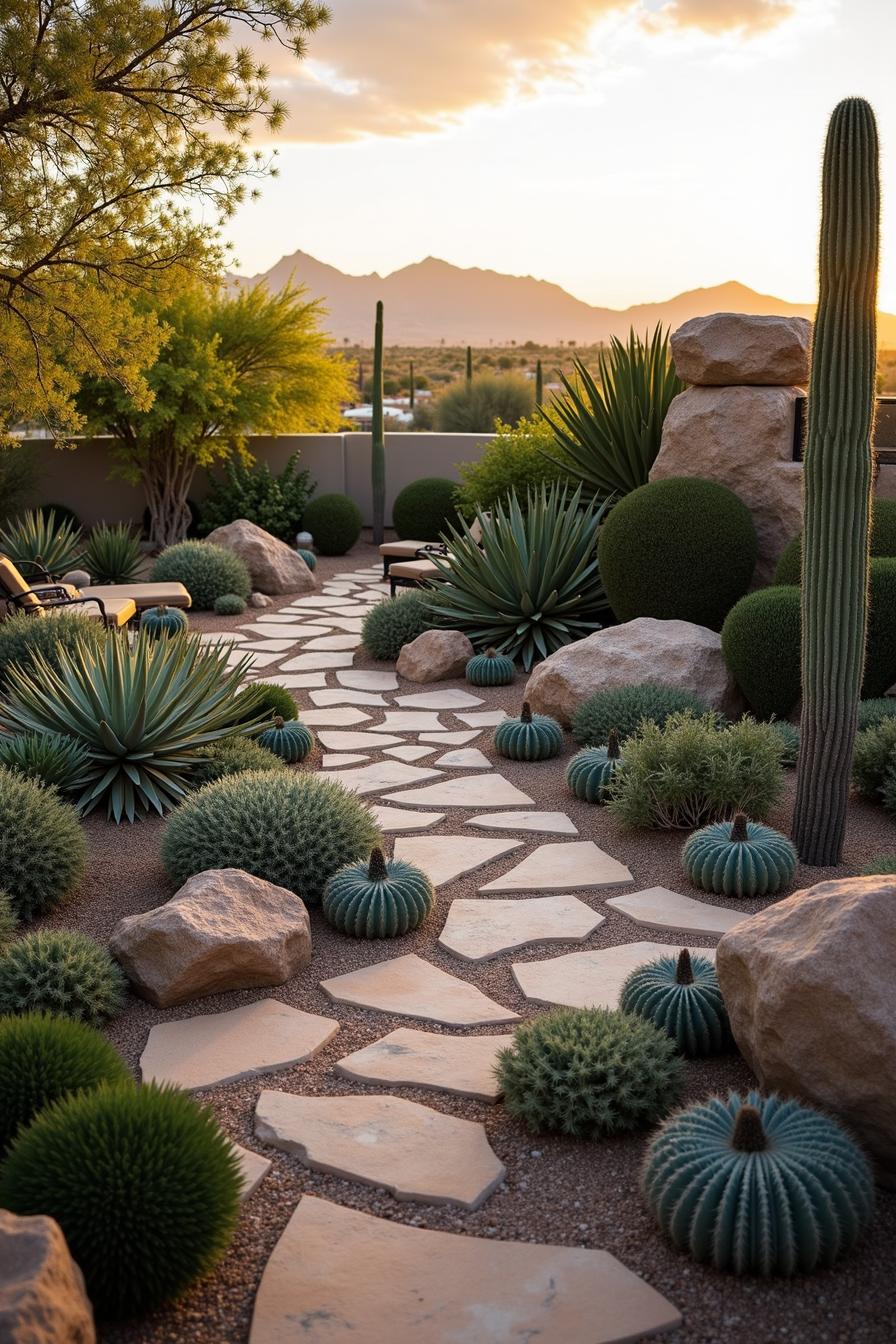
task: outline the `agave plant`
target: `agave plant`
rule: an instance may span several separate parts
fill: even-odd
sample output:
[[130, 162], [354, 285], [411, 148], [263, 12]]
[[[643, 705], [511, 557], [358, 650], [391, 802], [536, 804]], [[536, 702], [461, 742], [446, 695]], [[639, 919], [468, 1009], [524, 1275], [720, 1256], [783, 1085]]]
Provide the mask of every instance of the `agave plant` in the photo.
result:
[[527, 671], [537, 657], [546, 657], [558, 648], [600, 628], [600, 616], [607, 610], [596, 554], [597, 531], [607, 504], [581, 501], [581, 486], [572, 493], [562, 482], [528, 491], [525, 512], [514, 492], [489, 513], [477, 513], [482, 543], [478, 545], [465, 522], [460, 530], [449, 525], [449, 556], [431, 556], [446, 580], [434, 589], [430, 608], [450, 625], [463, 629], [474, 644], [520, 658]]
[[97, 651], [80, 642], [57, 654], [58, 671], [39, 653], [30, 667], [9, 669], [9, 701], [0, 711], [0, 726], [15, 732], [60, 733], [85, 745], [90, 756], [78, 805], [87, 813], [105, 801], [108, 816], [119, 823], [125, 816], [130, 822], [152, 810], [162, 814], [185, 795], [198, 748], [238, 731], [251, 730], [263, 717], [245, 718], [254, 709], [252, 687], [238, 695], [240, 683], [252, 659], [246, 658], [228, 670], [231, 645], [203, 646], [193, 636], [156, 641], [142, 631], [130, 647], [124, 639], [111, 638]]
[[579, 358], [574, 361], [574, 378], [560, 377], [566, 395], [553, 397], [551, 406], [541, 411], [553, 429], [564, 459], [555, 459], [571, 476], [580, 478], [586, 493], [602, 498], [624, 495], [646, 483], [660, 447], [663, 423], [672, 399], [685, 388], [670, 362], [668, 333], [658, 324], [652, 335], [641, 340], [632, 329], [625, 343], [614, 337], [609, 350], [599, 350], [597, 381]]
[[139, 541], [125, 523], [112, 526], [102, 523], [92, 530], [83, 557], [85, 566], [95, 584], [129, 583], [137, 577], [142, 559], [142, 553]]
[[44, 513], [38, 510], [26, 512], [0, 530], [0, 551], [26, 570], [25, 578], [32, 577], [34, 565], [40, 565], [52, 575], [57, 577], [80, 564], [84, 549], [82, 532], [74, 521], [66, 518], [57, 519], [55, 511], [50, 509]]

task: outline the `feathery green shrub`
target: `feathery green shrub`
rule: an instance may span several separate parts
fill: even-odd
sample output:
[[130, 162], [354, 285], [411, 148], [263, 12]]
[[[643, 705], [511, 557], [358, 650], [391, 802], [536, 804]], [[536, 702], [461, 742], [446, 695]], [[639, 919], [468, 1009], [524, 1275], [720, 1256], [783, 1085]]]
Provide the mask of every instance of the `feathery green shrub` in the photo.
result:
[[234, 735], [220, 739], [201, 748], [195, 754], [195, 760], [191, 771], [190, 782], [195, 789], [218, 779], [250, 771], [283, 771], [287, 769], [286, 763], [251, 738], [243, 735]]
[[685, 947], [677, 956], [665, 955], [635, 969], [624, 982], [619, 999], [620, 1010], [644, 1018], [672, 1038], [681, 1052], [690, 1057], [715, 1055], [729, 1049], [732, 1043], [729, 1020], [713, 964], [706, 956], [693, 955]]
[[356, 543], [362, 530], [363, 520], [360, 510], [353, 500], [342, 494], [330, 493], [313, 497], [305, 510], [302, 520], [302, 527], [311, 533], [317, 552], [324, 556], [338, 556], [346, 554]]
[[0, 957], [12, 942], [18, 931], [20, 922], [10, 895], [6, 890], [0, 888]]
[[415, 538], [428, 542], [438, 542], [448, 523], [457, 523], [458, 513], [455, 497], [457, 486], [455, 482], [446, 478], [434, 477], [424, 477], [414, 481], [402, 489], [396, 497], [392, 509], [393, 525], [399, 539]]
[[140, 543], [127, 524], [109, 525], [102, 523], [92, 528], [83, 556], [83, 564], [90, 576], [93, 584], [123, 584], [133, 582], [138, 577], [143, 557], [143, 552]]
[[0, 768], [8, 769], [32, 779], [48, 787], [55, 787], [62, 793], [76, 792], [82, 785], [90, 762], [89, 753], [84, 745], [59, 733], [27, 733], [0, 736]]
[[26, 672], [40, 656], [53, 670], [58, 670], [61, 651], [72, 651], [76, 645], [82, 645], [97, 653], [108, 640], [119, 636], [106, 633], [100, 622], [92, 620], [76, 607], [73, 612], [60, 611], [50, 619], [40, 619], [23, 612], [17, 613], [0, 622], [0, 688], [8, 688], [10, 671], [14, 668]]
[[534, 412], [534, 395], [532, 386], [522, 377], [515, 375], [478, 374], [471, 380], [457, 381], [442, 393], [435, 404], [435, 428], [442, 433], [492, 433], [499, 421], [514, 426]]
[[156, 582], [180, 582], [188, 589], [195, 610], [212, 610], [216, 599], [225, 594], [234, 593], [246, 599], [251, 591], [251, 583], [248, 569], [240, 557], [224, 547], [204, 541], [187, 540], [168, 547], [161, 552], [152, 570], [152, 580]]
[[5, 887], [13, 899], [17, 917], [29, 920], [49, 910], [67, 898], [80, 883], [86, 868], [87, 846], [75, 809], [34, 780], [0, 767], [0, 874]]
[[514, 491], [521, 503], [532, 493], [559, 480], [569, 482], [568, 472], [550, 457], [563, 457], [550, 424], [539, 415], [520, 420], [515, 427], [500, 421], [496, 424], [494, 437], [483, 445], [481, 455], [476, 461], [457, 464], [462, 483], [455, 487], [455, 497], [461, 514], [473, 518], [477, 511], [488, 511]]
[[107, 950], [85, 934], [68, 930], [42, 930], [13, 941], [0, 958], [0, 1015], [45, 1012], [93, 1024], [118, 1014], [123, 1006], [126, 988], [126, 977]]
[[876, 726], [885, 719], [896, 717], [896, 697], [883, 696], [860, 701], [858, 708], [857, 730], [861, 731], [867, 728]]
[[391, 599], [375, 604], [363, 619], [362, 632], [362, 641], [370, 656], [376, 660], [393, 662], [397, 660], [402, 647], [426, 631], [438, 627], [441, 623], [432, 612], [430, 604], [431, 594], [412, 589]]
[[293, 544], [313, 487], [308, 470], [298, 470], [299, 454], [297, 450], [290, 456], [281, 473], [274, 473], [267, 463], [257, 462], [250, 465], [235, 457], [227, 461], [221, 474], [212, 476], [209, 491], [203, 503], [201, 531], [205, 534], [239, 519], [246, 519], [286, 543]]
[[896, 719], [886, 717], [875, 726], [867, 728], [857, 733], [854, 746], [852, 766], [852, 783], [860, 795], [870, 801], [881, 802], [881, 790], [890, 771], [896, 763]]
[[642, 720], [647, 718], [662, 728], [670, 714], [690, 710], [696, 715], [705, 715], [709, 707], [693, 693], [662, 685], [649, 683], [640, 683], [599, 692], [582, 701], [572, 714], [572, 735], [580, 745], [590, 747], [608, 743], [610, 730], [615, 728], [622, 742], [637, 730]]
[[861, 871], [861, 876], [884, 875], [896, 875], [896, 854], [878, 856], [865, 865]]

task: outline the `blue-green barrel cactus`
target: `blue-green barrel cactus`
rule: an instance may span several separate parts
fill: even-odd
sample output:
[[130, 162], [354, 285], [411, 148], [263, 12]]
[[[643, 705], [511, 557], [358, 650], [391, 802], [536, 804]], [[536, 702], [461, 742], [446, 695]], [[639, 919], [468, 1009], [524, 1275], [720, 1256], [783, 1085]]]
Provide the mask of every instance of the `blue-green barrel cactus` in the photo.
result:
[[416, 929], [432, 910], [435, 900], [433, 885], [427, 875], [410, 863], [395, 859], [386, 861], [381, 849], [373, 848], [369, 862], [348, 866], [335, 873], [325, 887], [322, 905], [324, 916], [337, 930], [357, 938], [395, 938]]
[[749, 898], [774, 894], [794, 880], [797, 862], [796, 849], [786, 837], [769, 826], [747, 820], [744, 814], [738, 813], [731, 822], [724, 821], [711, 824], [691, 835], [683, 847], [682, 858], [686, 873], [692, 882], [704, 890], [729, 897]]
[[533, 714], [528, 701], [523, 703], [520, 718], [506, 718], [495, 728], [494, 745], [499, 754], [506, 758], [519, 761], [536, 761], [556, 756], [562, 748], [563, 738], [562, 730], [558, 722], [549, 716]]
[[161, 605], [143, 610], [140, 619], [140, 629], [145, 630], [153, 637], [164, 635], [175, 635], [181, 633], [187, 629], [188, 621], [186, 614], [180, 609]]
[[861, 1149], [834, 1120], [795, 1101], [751, 1093], [744, 1099], [733, 1093], [726, 1101], [714, 1096], [668, 1118], [650, 1145], [643, 1168], [642, 1187], [648, 1206], [674, 1244], [700, 1261], [738, 1274], [793, 1275], [827, 1267], [850, 1250], [872, 1217], [875, 1188], [870, 1164]]
[[708, 958], [697, 955], [692, 957], [687, 949], [682, 949], [678, 956], [663, 956], [638, 968], [629, 975], [620, 993], [620, 1009], [645, 1018], [673, 1038], [682, 1053], [691, 1057], [715, 1055], [729, 1049], [732, 1043], [728, 1017], [713, 964]]
[[298, 548], [297, 553], [302, 559], [311, 572], [316, 568], [317, 558], [315, 553], [305, 548]]
[[272, 725], [259, 734], [258, 743], [267, 750], [289, 763], [296, 763], [302, 761], [312, 749], [314, 744], [314, 737], [310, 729], [297, 719], [285, 720], [279, 716], [275, 716]]
[[481, 687], [491, 687], [512, 684], [515, 674], [514, 661], [506, 655], [500, 654], [493, 648], [489, 648], [483, 653], [474, 655], [466, 664], [465, 675], [469, 684]]
[[617, 729], [611, 729], [606, 747], [584, 748], [572, 758], [566, 772], [566, 782], [572, 793], [580, 800], [595, 804], [607, 802], [609, 786], [614, 775], [623, 763]]

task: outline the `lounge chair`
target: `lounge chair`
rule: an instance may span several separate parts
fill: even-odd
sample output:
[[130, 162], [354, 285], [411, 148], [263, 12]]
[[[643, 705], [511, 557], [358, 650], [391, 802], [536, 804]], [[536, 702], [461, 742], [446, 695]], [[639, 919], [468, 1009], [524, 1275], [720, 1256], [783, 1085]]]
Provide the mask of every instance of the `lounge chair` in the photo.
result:
[[[391, 569], [394, 562], [410, 562], [420, 559], [425, 559], [427, 555], [433, 553], [443, 556], [448, 553], [444, 543], [415, 540], [396, 540], [379, 545], [379, 552], [383, 560], [383, 579], [391, 578]], [[481, 527], [477, 518], [471, 526], [470, 531], [477, 543], [481, 543]]]
[[82, 589], [57, 581], [39, 565], [27, 566], [38, 571], [36, 576], [26, 579], [17, 565], [7, 557], [0, 555], [0, 601], [9, 610], [25, 611], [38, 616], [50, 615], [61, 610], [80, 608], [89, 618], [102, 620], [107, 627], [118, 628], [125, 626], [147, 607], [159, 605], [189, 607], [191, 603], [189, 591], [180, 583], [143, 583], [90, 586]]
[[[397, 587], [413, 587], [436, 581], [443, 577], [442, 571], [429, 557], [436, 555], [444, 559], [450, 555], [446, 543], [417, 543], [408, 541], [385, 543], [379, 548], [384, 560], [384, 576], [389, 578], [391, 596], [395, 597]], [[470, 535], [481, 548], [482, 532], [480, 521], [477, 517], [470, 527]], [[418, 549], [413, 552], [402, 548], [409, 548], [416, 545]]]

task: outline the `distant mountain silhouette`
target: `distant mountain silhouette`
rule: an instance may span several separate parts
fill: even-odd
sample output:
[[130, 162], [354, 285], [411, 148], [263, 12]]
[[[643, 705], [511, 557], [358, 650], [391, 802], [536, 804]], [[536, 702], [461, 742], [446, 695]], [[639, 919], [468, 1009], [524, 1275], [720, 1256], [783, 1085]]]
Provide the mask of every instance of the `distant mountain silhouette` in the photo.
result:
[[[328, 310], [327, 327], [335, 340], [371, 344], [376, 300], [385, 302], [387, 344], [420, 346], [440, 344], [479, 346], [531, 340], [544, 345], [572, 341], [588, 344], [627, 334], [631, 326], [642, 332], [660, 322], [674, 329], [689, 318], [720, 311], [813, 317], [813, 305], [794, 304], [757, 292], [736, 281], [685, 292], [667, 300], [618, 310], [588, 305], [551, 282], [475, 268], [461, 268], [432, 256], [382, 277], [377, 274], [353, 277], [300, 251], [283, 258], [262, 275], [233, 278], [234, 283], [244, 285], [263, 281], [277, 291], [292, 279], [323, 300]], [[880, 313], [879, 338], [881, 346], [896, 347], [896, 316]]]

